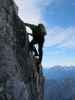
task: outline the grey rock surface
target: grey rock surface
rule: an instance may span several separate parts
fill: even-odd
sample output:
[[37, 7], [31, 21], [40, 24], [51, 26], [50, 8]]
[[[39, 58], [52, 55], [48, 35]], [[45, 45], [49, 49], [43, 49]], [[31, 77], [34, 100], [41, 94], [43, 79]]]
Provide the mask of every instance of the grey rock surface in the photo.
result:
[[[43, 96], [42, 88], [43, 80], [40, 84], [39, 82], [38, 88], [40, 88], [40, 92], [38, 97], [37, 89], [37, 85], [36, 81], [38, 76], [40, 81], [40, 78], [42, 81], [43, 77], [41, 74], [42, 80], [39, 76], [41, 75], [39, 74], [38, 73], [36, 78], [33, 78], [33, 72], [34, 66], [36, 69], [36, 64], [35, 66], [32, 53], [29, 49], [29, 43], [27, 34], [25, 28], [23, 24], [23, 21], [19, 18], [18, 13], [18, 9], [13, 0], [0, 0], [0, 84], [1, 84], [5, 84], [5, 88], [6, 96], [8, 100], [42, 100], [41, 94]], [[39, 97], [40, 95], [40, 99], [36, 99]], [[1, 85], [0, 85], [0, 89], [2, 88]], [[0, 98], [2, 98], [1, 95], [0, 93]], [[1, 100], [5, 100], [7, 99], [3, 99]]]

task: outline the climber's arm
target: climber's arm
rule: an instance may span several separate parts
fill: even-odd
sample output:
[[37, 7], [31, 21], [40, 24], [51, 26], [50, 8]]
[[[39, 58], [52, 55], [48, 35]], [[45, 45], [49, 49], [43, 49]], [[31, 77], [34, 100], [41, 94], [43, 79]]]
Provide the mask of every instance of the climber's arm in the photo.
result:
[[33, 31], [34, 29], [36, 26], [37, 25], [26, 23], [24, 23], [24, 25], [32, 29]]
[[41, 64], [43, 54], [43, 50], [44, 38], [42, 38], [39, 44], [39, 49], [38, 47], [39, 55], [39, 61]]

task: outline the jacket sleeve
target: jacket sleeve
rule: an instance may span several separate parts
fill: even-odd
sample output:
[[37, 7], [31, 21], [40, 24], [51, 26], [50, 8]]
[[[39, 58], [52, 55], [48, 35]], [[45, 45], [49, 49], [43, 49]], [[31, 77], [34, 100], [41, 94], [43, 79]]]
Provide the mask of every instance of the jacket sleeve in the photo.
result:
[[35, 30], [33, 29], [37, 26], [32, 24], [26, 23], [24, 23], [24, 25], [32, 29], [33, 30]]

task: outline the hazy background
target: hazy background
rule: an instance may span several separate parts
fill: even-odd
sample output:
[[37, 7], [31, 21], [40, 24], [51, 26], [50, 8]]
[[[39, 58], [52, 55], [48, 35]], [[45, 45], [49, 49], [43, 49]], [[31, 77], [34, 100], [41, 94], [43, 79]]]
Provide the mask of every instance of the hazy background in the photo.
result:
[[45, 39], [46, 40], [44, 45], [43, 52], [44, 50], [42, 65], [43, 63], [43, 70], [45, 78], [45, 87], [44, 100], [75, 100], [75, 0], [15, 0], [15, 1], [19, 8], [19, 15], [24, 22], [35, 24], [37, 25], [39, 23], [44, 23], [44, 24], [46, 27], [47, 31], [47, 35]]
[[45, 43], [44, 47], [43, 51], [44, 50], [43, 60], [42, 64], [43, 62], [43, 67], [46, 68], [53, 67], [51, 66], [58, 65], [64, 65], [66, 66], [75, 65], [75, 0], [15, 0], [15, 1], [19, 8], [19, 14], [22, 20], [25, 22], [36, 24], [41, 23], [41, 22], [45, 24], [47, 30], [47, 34]]

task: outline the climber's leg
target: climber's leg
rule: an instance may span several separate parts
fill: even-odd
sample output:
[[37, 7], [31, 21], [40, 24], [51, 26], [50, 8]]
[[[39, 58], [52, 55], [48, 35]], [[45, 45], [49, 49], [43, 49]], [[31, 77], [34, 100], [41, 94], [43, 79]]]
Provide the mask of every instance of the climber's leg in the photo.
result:
[[44, 39], [43, 37], [39, 43], [39, 51], [38, 49], [39, 53], [39, 61], [41, 64], [43, 53], [43, 47]]
[[30, 49], [34, 52], [34, 56], [38, 56], [38, 53], [34, 45], [38, 42], [34, 41], [33, 39], [30, 43]]

